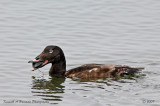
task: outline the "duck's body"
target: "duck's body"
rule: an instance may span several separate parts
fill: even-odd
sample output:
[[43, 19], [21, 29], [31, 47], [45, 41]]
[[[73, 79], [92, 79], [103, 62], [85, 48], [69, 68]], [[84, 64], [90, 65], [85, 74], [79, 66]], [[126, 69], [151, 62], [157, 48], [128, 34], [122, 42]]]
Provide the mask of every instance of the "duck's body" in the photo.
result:
[[76, 68], [66, 71], [66, 62], [64, 54], [61, 48], [57, 46], [47, 46], [42, 53], [38, 56], [32, 61], [28, 61], [33, 63], [33, 66], [34, 70], [42, 67], [49, 63], [52, 63], [52, 65], [49, 72], [51, 74], [49, 75], [63, 76], [71, 78], [75, 77], [84, 79], [93, 78], [102, 78], [111, 77], [120, 76], [126, 74], [133, 74], [143, 69], [144, 68], [132, 68], [128, 66], [115, 65], [97, 64], [86, 64]]
[[133, 74], [137, 72], [143, 68], [132, 68], [128, 66], [115, 65], [99, 64], [86, 64], [81, 66], [67, 71], [65, 74], [67, 77], [72, 78], [74, 77], [86, 79], [91, 78], [102, 78], [111, 77], [120, 76], [126, 74], [126, 75], [131, 74]]

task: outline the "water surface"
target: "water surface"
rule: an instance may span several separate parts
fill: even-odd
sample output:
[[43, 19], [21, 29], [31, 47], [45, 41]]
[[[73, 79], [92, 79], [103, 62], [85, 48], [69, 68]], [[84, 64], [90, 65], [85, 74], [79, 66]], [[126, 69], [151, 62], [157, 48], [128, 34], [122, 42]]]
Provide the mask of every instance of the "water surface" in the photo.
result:
[[[0, 64], [1, 71], [0, 78], [0, 105], [11, 106], [17, 106], [18, 104], [26, 106], [31, 105], [43, 105], [47, 106], [51, 105], [64, 106], [79, 106], [83, 105], [88, 106], [142, 106], [149, 105], [158, 106], [160, 103], [160, 86], [159, 81], [160, 56], [159, 58], [160, 50], [160, 20], [159, 16], [160, 12], [160, 1], [156, 0], [140, 0], [142, 1], [134, 0], [117, 0], [115, 1], [105, 0], [39, 0], [0, 0], [0, 40], [1, 38], [0, 47], [0, 55], [1, 59]], [[26, 63], [39, 54], [48, 45], [59, 45], [64, 51], [67, 62], [67, 70], [87, 63], [97, 63], [114, 64], [129, 65], [135, 67], [141, 66], [146, 68], [142, 73], [146, 75], [145, 77], [135, 78], [135, 80], [127, 79], [116, 81], [110, 79], [85, 82], [78, 80], [74, 80], [67, 78], [53, 78], [48, 75], [49, 65], [41, 69], [34, 72], [31, 71], [31, 64]], [[33, 103], [33, 100], [38, 101]]]

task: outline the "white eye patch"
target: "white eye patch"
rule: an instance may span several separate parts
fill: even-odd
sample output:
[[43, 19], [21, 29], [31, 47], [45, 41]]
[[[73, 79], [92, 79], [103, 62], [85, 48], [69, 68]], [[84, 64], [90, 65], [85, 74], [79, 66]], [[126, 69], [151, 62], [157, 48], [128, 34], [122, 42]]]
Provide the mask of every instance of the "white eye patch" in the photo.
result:
[[49, 53], [53, 53], [53, 50], [51, 49], [50, 48]]

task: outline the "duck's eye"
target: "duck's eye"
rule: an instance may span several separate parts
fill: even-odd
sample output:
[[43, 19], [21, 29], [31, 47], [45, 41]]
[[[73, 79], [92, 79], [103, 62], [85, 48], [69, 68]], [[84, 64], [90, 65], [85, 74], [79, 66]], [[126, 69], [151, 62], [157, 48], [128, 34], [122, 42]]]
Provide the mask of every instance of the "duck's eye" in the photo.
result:
[[53, 53], [53, 50], [51, 49], [50, 48], [49, 53]]

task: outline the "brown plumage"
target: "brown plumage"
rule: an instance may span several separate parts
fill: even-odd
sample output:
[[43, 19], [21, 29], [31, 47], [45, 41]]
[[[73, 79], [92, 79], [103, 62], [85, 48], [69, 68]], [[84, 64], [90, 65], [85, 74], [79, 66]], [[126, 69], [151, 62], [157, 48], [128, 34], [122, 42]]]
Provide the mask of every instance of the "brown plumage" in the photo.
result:
[[86, 64], [81, 66], [67, 71], [65, 74], [67, 77], [72, 78], [74, 77], [86, 79], [91, 78], [101, 78], [112, 77], [124, 75], [133, 74], [139, 71], [140, 70], [144, 69], [142, 68], [132, 68], [128, 66], [114, 65], [98, 64]]
[[115, 65], [97, 64], [86, 64], [76, 68], [72, 69], [71, 69], [66, 72], [66, 62], [64, 54], [61, 48], [57, 46], [47, 46], [42, 53], [33, 60], [34, 61], [28, 61], [32, 63], [34, 69], [33, 70], [40, 68], [44, 66], [49, 63], [53, 63], [52, 64], [50, 71], [49, 70], [50, 75], [59, 76], [63, 76], [71, 78], [75, 77], [84, 79], [93, 78], [102, 78], [113, 77], [120, 76], [125, 74], [128, 75], [133, 74], [143, 69], [144, 68], [134, 68], [127, 66]]

